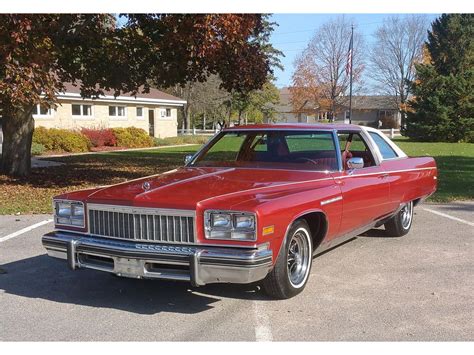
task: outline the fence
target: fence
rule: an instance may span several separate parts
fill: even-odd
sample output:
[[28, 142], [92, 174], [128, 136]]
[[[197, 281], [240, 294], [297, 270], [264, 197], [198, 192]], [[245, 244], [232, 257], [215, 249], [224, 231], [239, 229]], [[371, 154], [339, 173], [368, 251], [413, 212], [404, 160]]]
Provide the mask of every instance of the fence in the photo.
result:
[[382, 132], [389, 137], [392, 138], [396, 137], [401, 136], [400, 131], [400, 129], [395, 129], [391, 128], [393, 129], [381, 129], [380, 131]]
[[211, 136], [217, 133], [219, 131], [217, 130], [207, 130], [192, 128], [194, 129], [179, 129], [178, 132], [179, 135], [207, 135]]

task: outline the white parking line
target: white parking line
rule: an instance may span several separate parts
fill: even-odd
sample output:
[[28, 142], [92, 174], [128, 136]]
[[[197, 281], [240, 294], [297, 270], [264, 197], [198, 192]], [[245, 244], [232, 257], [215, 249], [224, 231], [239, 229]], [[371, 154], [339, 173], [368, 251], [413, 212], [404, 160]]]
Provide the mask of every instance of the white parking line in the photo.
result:
[[0, 243], [8, 240], [30, 231], [34, 229], [49, 223], [53, 222], [53, 219], [49, 219], [37, 223], [30, 226], [17, 231], [8, 235], [4, 237], [0, 238]]
[[256, 323], [255, 328], [255, 334], [257, 342], [269, 342], [273, 340], [273, 338], [268, 317], [264, 312], [259, 305], [260, 301], [253, 300], [253, 305]]
[[474, 226], [474, 223], [449, 215], [444, 213], [427, 208], [423, 208], [423, 210], [427, 211], [440, 216], [459, 222], [472, 226]]

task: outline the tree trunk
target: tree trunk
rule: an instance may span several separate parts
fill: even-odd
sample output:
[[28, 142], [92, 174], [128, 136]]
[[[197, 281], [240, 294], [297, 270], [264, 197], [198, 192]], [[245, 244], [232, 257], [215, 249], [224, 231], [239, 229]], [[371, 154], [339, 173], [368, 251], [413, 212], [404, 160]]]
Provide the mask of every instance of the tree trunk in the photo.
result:
[[20, 177], [29, 175], [31, 170], [31, 151], [32, 139], [34, 128], [34, 120], [32, 116], [33, 107], [27, 107], [22, 110], [4, 110], [4, 114], [2, 126], [3, 134], [2, 159], [2, 172], [8, 175]]
[[238, 114], [238, 125], [240, 126], [241, 124], [242, 110], [239, 109]]
[[406, 119], [407, 117], [405, 109], [406, 109], [406, 100], [401, 94], [400, 96], [400, 105], [402, 109], [400, 110], [399, 110], [401, 115], [400, 126], [401, 131], [404, 131], [406, 127]]
[[184, 118], [183, 122], [184, 128], [185, 130], [189, 130], [191, 127], [190, 107], [190, 105], [186, 105], [184, 112]]

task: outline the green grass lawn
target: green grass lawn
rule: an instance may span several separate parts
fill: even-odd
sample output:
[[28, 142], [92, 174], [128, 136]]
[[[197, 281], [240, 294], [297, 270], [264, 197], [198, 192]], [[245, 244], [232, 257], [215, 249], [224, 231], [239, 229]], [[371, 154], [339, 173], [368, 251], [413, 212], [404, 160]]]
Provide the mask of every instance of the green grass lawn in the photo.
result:
[[[85, 188], [116, 183], [170, 170], [183, 165], [185, 155], [195, 152], [200, 146], [194, 145], [190, 146], [138, 151], [104, 153], [56, 158], [49, 159], [67, 164], [65, 166], [42, 169], [34, 169], [32, 175], [25, 179], [14, 179], [0, 174], [0, 214], [29, 213], [51, 213], [51, 197], [64, 192]], [[438, 192], [429, 200], [440, 202], [474, 199], [474, 144], [424, 143], [412, 142], [402, 138], [394, 140], [409, 156], [433, 156], [436, 160], [439, 169]]]
[[437, 202], [447, 202], [455, 200], [470, 200], [474, 199], [474, 144], [470, 143], [434, 143], [412, 142], [404, 138], [398, 138], [393, 140], [408, 156], [431, 156], [435, 158], [438, 168], [438, 190], [430, 199], [430, 201]]

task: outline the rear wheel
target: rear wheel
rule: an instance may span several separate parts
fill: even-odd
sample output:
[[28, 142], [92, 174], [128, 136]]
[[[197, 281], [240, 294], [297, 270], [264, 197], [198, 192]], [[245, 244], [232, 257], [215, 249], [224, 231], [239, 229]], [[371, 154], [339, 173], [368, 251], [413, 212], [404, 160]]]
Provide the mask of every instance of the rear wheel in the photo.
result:
[[406, 203], [398, 213], [388, 221], [385, 224], [385, 228], [389, 236], [394, 237], [400, 237], [406, 235], [409, 231], [411, 227], [413, 218], [413, 201], [409, 201], [411, 202]]
[[291, 227], [282, 246], [273, 270], [267, 276], [263, 281], [264, 290], [272, 297], [280, 299], [285, 299], [293, 297], [302, 291], [306, 285], [312, 264], [312, 240], [309, 225], [303, 220], [297, 220]]

